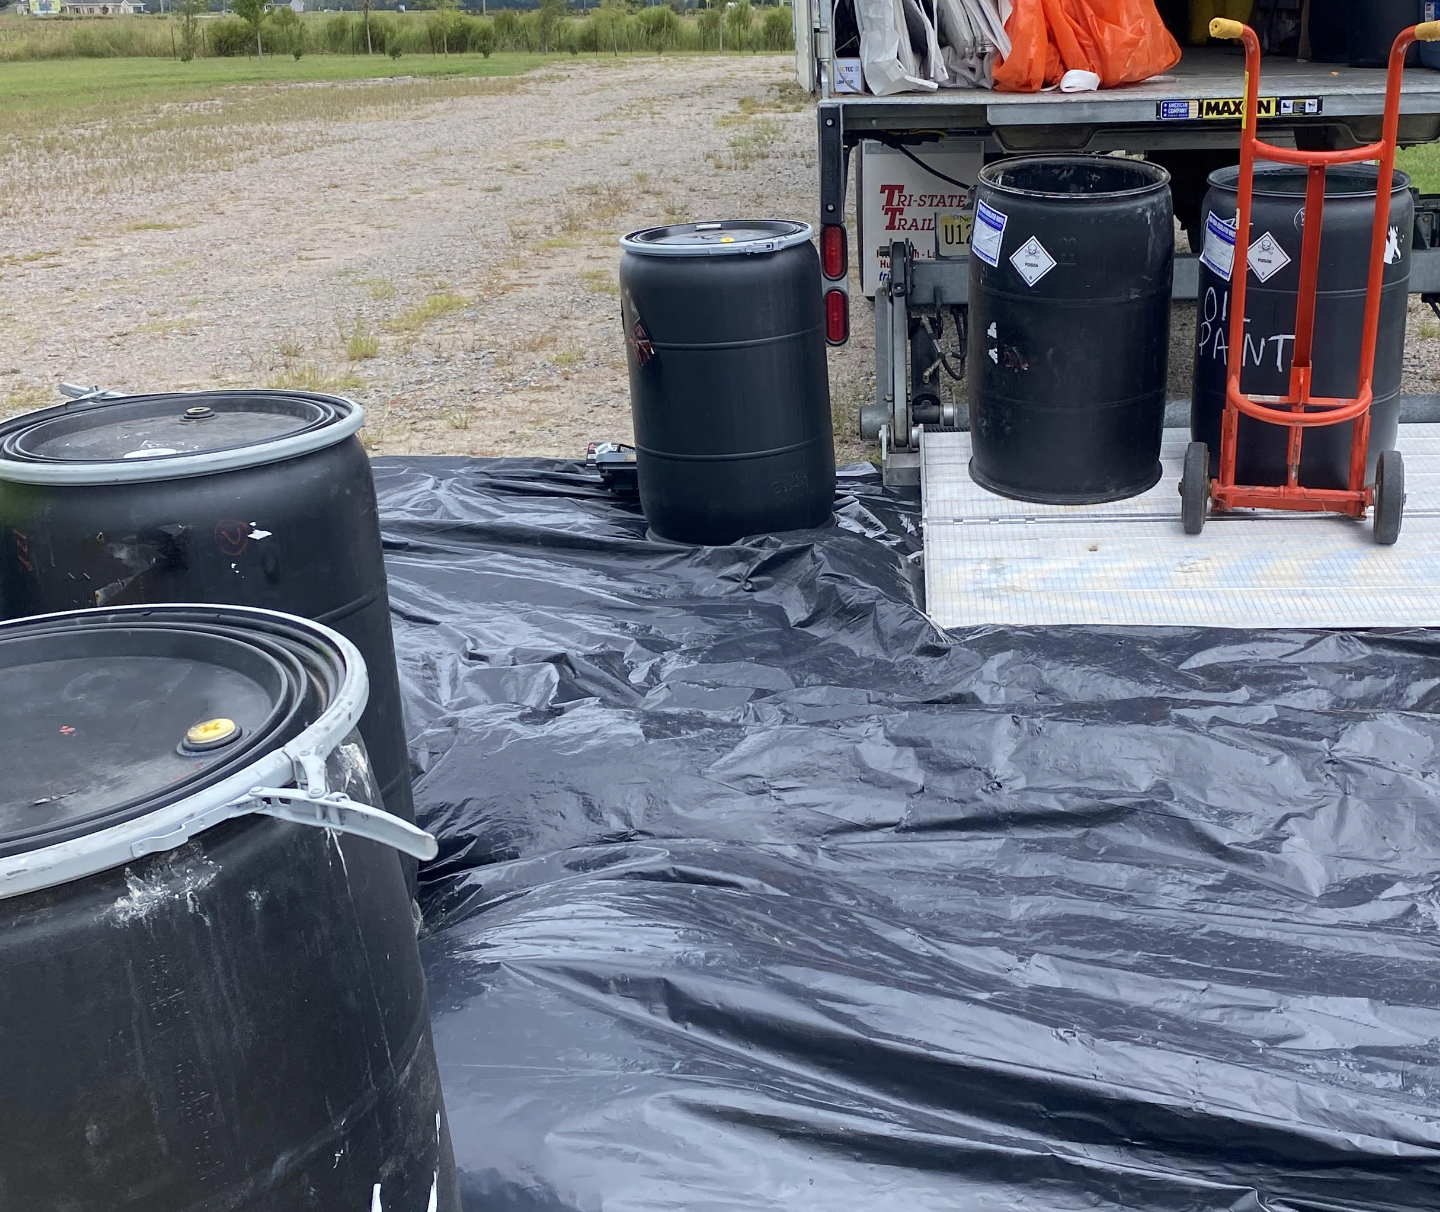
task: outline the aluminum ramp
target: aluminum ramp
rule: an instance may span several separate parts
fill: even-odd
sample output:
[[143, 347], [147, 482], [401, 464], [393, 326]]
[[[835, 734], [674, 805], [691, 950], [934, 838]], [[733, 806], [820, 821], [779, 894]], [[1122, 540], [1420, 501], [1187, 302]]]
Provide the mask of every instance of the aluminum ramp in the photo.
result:
[[962, 432], [926, 432], [920, 453], [927, 612], [942, 629], [991, 624], [1258, 627], [1402, 627], [1440, 624], [1440, 424], [1401, 425], [1398, 446], [1405, 458], [1408, 499], [1399, 543], [1387, 548], [1374, 544], [1369, 519], [1359, 522], [1333, 515], [1247, 511], [1211, 515], [1201, 536], [1185, 536], [1181, 527], [1178, 487], [1188, 430], [1166, 430], [1162, 450], [1163, 477], [1153, 489], [1130, 500], [1094, 506], [1051, 506], [1012, 501], [987, 492], [969, 478], [970, 434]]

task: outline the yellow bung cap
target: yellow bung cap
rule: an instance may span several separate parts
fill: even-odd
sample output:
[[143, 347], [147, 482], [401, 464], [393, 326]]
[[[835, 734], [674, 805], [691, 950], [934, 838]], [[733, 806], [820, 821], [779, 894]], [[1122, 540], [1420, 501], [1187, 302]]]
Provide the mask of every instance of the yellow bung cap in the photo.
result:
[[192, 725], [186, 732], [185, 739], [187, 745], [199, 747], [208, 747], [228, 740], [239, 731], [238, 725], [230, 718], [218, 717]]

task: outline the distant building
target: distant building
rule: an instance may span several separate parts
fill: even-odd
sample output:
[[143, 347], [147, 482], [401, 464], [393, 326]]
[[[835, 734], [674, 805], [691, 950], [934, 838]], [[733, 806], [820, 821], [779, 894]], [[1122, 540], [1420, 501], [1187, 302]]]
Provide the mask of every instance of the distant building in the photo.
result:
[[94, 16], [126, 15], [145, 13], [146, 4], [137, 0], [62, 0], [60, 10], [64, 15]]
[[62, 8], [62, 0], [21, 0], [18, 6], [19, 12], [34, 16], [44, 16], [59, 15]]

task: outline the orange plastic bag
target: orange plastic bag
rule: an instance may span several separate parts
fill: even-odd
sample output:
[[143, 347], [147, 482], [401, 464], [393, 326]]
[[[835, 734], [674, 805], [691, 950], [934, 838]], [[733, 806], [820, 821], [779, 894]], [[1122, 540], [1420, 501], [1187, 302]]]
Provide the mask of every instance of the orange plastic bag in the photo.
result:
[[1143, 81], [1174, 67], [1182, 57], [1179, 45], [1165, 27], [1152, 0], [1018, 0], [1005, 29], [1012, 42], [1011, 54], [994, 66], [994, 87], [1001, 91], [1032, 92], [1058, 81], [1067, 70], [1088, 70], [1100, 76], [1102, 88]]
[[1048, 83], [1057, 83], [1060, 75], [1058, 53], [1049, 38], [1048, 24], [1044, 10], [1044, 0], [1013, 0], [1013, 9], [1004, 29], [1011, 40], [1011, 53], [1002, 59], [997, 58], [993, 66], [993, 87], [999, 91], [1022, 92], [1037, 92]]

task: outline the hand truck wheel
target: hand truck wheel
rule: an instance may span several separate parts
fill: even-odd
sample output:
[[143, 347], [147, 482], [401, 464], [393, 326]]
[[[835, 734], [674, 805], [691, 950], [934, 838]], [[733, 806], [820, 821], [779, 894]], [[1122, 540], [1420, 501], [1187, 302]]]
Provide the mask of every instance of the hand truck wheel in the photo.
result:
[[1185, 534], [1195, 535], [1201, 533], [1204, 525], [1210, 494], [1209, 462], [1207, 445], [1202, 442], [1192, 442], [1186, 447], [1180, 491], [1182, 502], [1182, 521]]
[[1397, 541], [1401, 527], [1406, 496], [1403, 458], [1398, 450], [1389, 450], [1381, 453], [1378, 460], [1374, 494], [1373, 538], [1376, 544], [1391, 545]]

